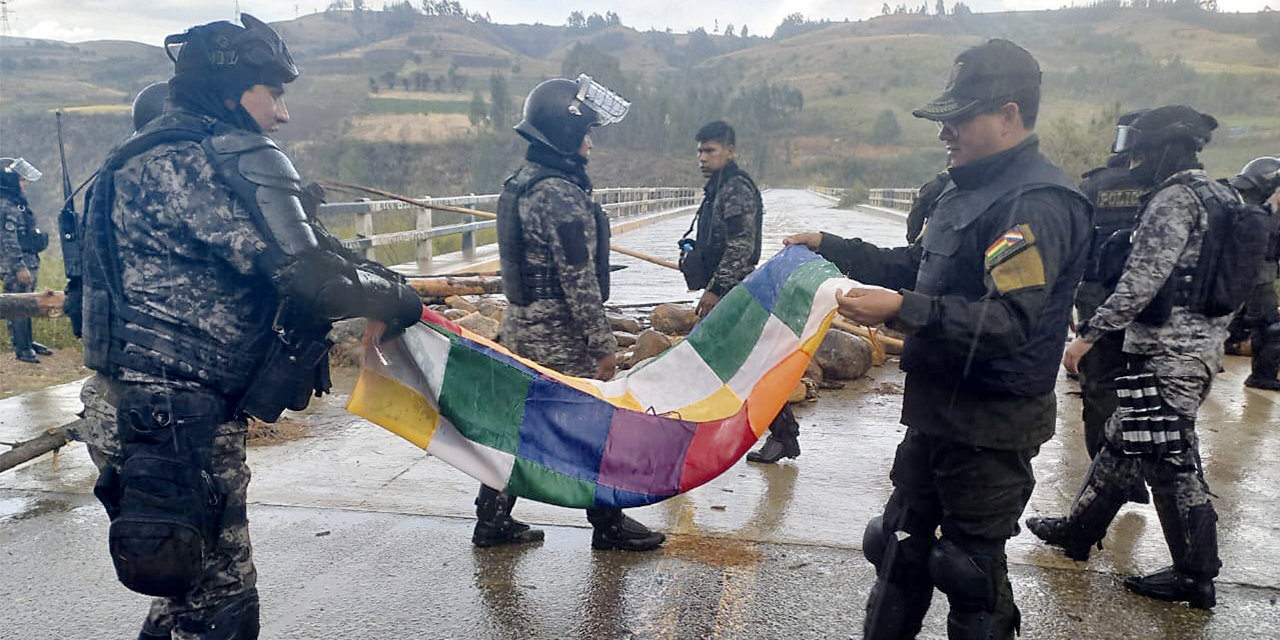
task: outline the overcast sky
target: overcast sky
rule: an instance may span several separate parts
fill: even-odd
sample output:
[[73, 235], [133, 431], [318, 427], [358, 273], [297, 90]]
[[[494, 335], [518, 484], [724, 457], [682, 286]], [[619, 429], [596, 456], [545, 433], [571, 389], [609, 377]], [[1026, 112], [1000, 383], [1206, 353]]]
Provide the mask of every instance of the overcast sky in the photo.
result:
[[[77, 42], [104, 39], [134, 40], [159, 46], [166, 34], [180, 32], [192, 25], [233, 18], [237, 7], [271, 23], [323, 10], [332, 0], [126, 0], [7, 0], [9, 35]], [[580, 10], [586, 14], [616, 12], [624, 24], [644, 31], [650, 28], [686, 32], [702, 27], [712, 33], [718, 19], [720, 30], [732, 23], [739, 32], [745, 23], [753, 34], [769, 36], [785, 16], [798, 11], [808, 19], [855, 20], [878, 15], [885, 0], [535, 0], [462, 0], [462, 5], [470, 11], [488, 13], [494, 22], [506, 24], [525, 23], [563, 24], [571, 11]], [[1062, 7], [1072, 2], [1060, 0], [968, 0], [967, 4], [976, 11], [1026, 10]], [[1280, 0], [1217, 0], [1223, 11], [1257, 12], [1269, 4], [1280, 10]], [[366, 0], [368, 7], [380, 9], [385, 0]], [[906, 0], [907, 5], [918, 7], [923, 0]], [[927, 0], [931, 11], [937, 0]], [[893, 7], [904, 0], [888, 3]], [[946, 0], [948, 8], [955, 0]]]

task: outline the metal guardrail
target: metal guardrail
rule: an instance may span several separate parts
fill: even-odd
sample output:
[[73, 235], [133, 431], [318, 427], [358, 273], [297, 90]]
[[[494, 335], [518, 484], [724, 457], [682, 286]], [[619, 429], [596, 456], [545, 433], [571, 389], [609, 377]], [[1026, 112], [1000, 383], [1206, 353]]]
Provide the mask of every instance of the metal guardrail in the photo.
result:
[[850, 189], [840, 188], [835, 188], [812, 185], [807, 188], [813, 192], [830, 197], [842, 199]]
[[905, 211], [909, 211], [914, 204], [918, 196], [918, 188], [879, 188], [869, 190], [868, 200], [871, 205], [897, 209]]
[[[416, 243], [416, 259], [419, 270], [426, 272], [431, 269], [434, 239], [454, 235], [462, 235], [461, 250], [465, 259], [475, 258], [476, 231], [496, 227], [496, 220], [478, 220], [473, 215], [461, 214], [461, 223], [438, 226], [433, 225], [433, 211], [397, 200], [374, 200], [363, 199], [353, 202], [322, 204], [317, 214], [330, 225], [334, 219], [349, 216], [354, 218], [355, 238], [342, 239], [343, 245], [373, 259], [374, 247], [405, 243]], [[621, 187], [594, 190], [592, 199], [603, 206], [611, 220], [697, 205], [698, 190], [693, 188]], [[374, 234], [374, 217], [382, 212], [411, 210], [416, 212], [415, 229]], [[491, 211], [496, 208], [498, 194], [435, 198], [418, 198], [428, 203]], [[460, 214], [445, 213], [453, 219]]]

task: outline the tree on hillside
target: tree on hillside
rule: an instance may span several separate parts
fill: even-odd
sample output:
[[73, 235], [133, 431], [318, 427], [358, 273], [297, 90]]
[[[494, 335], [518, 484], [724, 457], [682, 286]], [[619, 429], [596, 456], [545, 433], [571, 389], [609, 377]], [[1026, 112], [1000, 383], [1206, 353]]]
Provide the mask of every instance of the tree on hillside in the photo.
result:
[[611, 11], [605, 12], [605, 22], [606, 26], [621, 26], [622, 24], [620, 17], [617, 13]]
[[580, 73], [586, 73], [598, 82], [625, 97], [634, 93], [631, 81], [622, 70], [619, 59], [601, 51], [592, 44], [580, 42], [574, 45], [565, 56], [561, 66], [561, 76], [575, 79]]
[[725, 29], [724, 35], [727, 37], [735, 37], [735, 29], [733, 23], [728, 23]]
[[892, 14], [892, 9], [886, 1], [882, 7], [881, 14], [886, 16]]
[[749, 34], [748, 26], [744, 24], [741, 30], [741, 37], [745, 39], [750, 37]]
[[472, 126], [478, 126], [485, 120], [487, 111], [486, 105], [482, 96], [479, 90], [475, 90], [469, 106], [468, 117]]
[[966, 4], [962, 2], [956, 2], [953, 6], [952, 15], [959, 17], [972, 15], [972, 12]]
[[783, 39], [803, 32], [806, 21], [802, 13], [796, 12], [786, 16], [776, 29], [773, 35], [773, 39]]
[[507, 79], [499, 73], [493, 73], [490, 78], [490, 123], [495, 130], [504, 131], [509, 121], [509, 112], [511, 100]]
[[593, 13], [587, 18], [586, 25], [587, 30], [594, 31], [604, 28], [606, 26], [605, 19], [598, 13]]
[[571, 29], [582, 29], [586, 28], [587, 22], [585, 17], [582, 11], [572, 11], [566, 21], [566, 26]]
[[461, 91], [465, 85], [466, 79], [459, 71], [456, 63], [451, 65], [447, 72], [448, 82], [453, 91]]
[[376, 94], [379, 90], [379, 86], [375, 78], [371, 76], [368, 79], [369, 82], [370, 92]]
[[885, 109], [877, 116], [872, 128], [872, 140], [879, 144], [890, 144], [898, 141], [901, 136], [902, 130], [895, 113], [890, 109]]
[[689, 34], [686, 50], [685, 68], [691, 68], [718, 53], [715, 43], [701, 26]]
[[937, 0], [935, 11], [936, 15], [941, 17], [946, 15], [946, 11], [945, 0]]
[[392, 71], [387, 71], [382, 73], [380, 77], [388, 86], [388, 90], [393, 90], [397, 81], [397, 75]]

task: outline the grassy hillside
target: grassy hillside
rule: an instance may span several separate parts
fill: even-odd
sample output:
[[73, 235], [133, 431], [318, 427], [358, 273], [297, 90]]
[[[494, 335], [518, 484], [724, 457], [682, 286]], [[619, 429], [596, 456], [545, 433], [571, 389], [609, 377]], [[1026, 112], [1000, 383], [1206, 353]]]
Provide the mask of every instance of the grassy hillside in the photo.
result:
[[[287, 101], [294, 120], [280, 134], [306, 176], [363, 181], [406, 193], [440, 194], [491, 191], [519, 160], [520, 142], [510, 131], [525, 93], [540, 80], [561, 74], [567, 56], [589, 52], [578, 63], [634, 101], [631, 117], [601, 132], [591, 170], [598, 185], [699, 183], [692, 161], [692, 132], [703, 122], [725, 116], [738, 124], [743, 163], [767, 183], [893, 186], [917, 184], [941, 168], [943, 158], [933, 125], [912, 119], [909, 110], [939, 93], [954, 54], [989, 37], [1009, 37], [1033, 51], [1044, 69], [1044, 98], [1039, 128], [1047, 151], [1074, 173], [1101, 161], [1116, 112], [1178, 101], [1215, 114], [1223, 125], [1204, 157], [1211, 172], [1226, 176], [1257, 155], [1280, 153], [1280, 18], [1280, 14], [1224, 15], [1166, 7], [1144, 10], [1104, 8], [951, 16], [889, 16], [853, 23], [803, 23], [769, 38], [637, 31], [620, 25], [593, 30], [541, 25], [507, 25], [397, 12], [325, 12], [275, 25], [288, 43], [304, 76], [288, 87]], [[0, 132], [5, 154], [24, 154], [51, 178], [32, 190], [33, 209], [49, 218], [61, 201], [52, 109], [64, 109], [72, 176], [83, 180], [128, 130], [128, 103], [140, 87], [168, 76], [172, 65], [159, 47], [127, 42], [64, 43], [0, 37]], [[471, 106], [477, 93], [483, 103], [480, 115]], [[802, 98], [782, 107], [790, 91]]]

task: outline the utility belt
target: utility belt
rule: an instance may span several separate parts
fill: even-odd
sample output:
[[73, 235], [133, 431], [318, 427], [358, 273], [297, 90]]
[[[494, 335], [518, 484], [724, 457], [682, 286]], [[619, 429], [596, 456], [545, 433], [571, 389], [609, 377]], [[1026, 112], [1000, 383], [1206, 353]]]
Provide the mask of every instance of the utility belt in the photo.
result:
[[522, 284], [525, 291], [525, 296], [530, 302], [538, 300], [560, 300], [566, 298], [557, 274], [525, 274]]
[[94, 490], [110, 517], [109, 548], [119, 581], [133, 591], [159, 597], [179, 597], [195, 589], [204, 573], [204, 559], [215, 547], [221, 527], [245, 520], [243, 509], [226, 511], [227, 488], [216, 479], [213, 443], [217, 427], [235, 416], [234, 404], [227, 398], [212, 391], [159, 388], [124, 384], [116, 412], [116, 424], [122, 447], [122, 464], [103, 468]]

